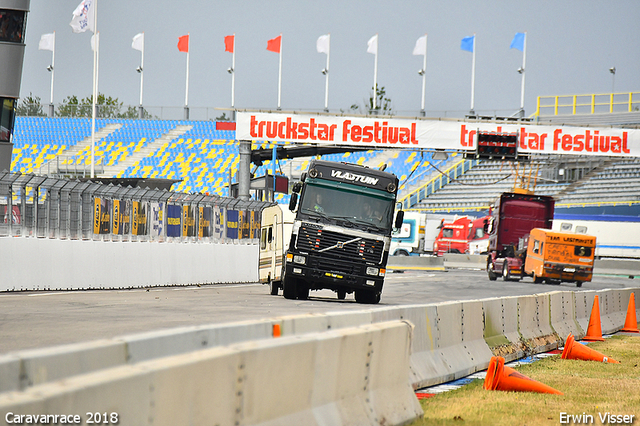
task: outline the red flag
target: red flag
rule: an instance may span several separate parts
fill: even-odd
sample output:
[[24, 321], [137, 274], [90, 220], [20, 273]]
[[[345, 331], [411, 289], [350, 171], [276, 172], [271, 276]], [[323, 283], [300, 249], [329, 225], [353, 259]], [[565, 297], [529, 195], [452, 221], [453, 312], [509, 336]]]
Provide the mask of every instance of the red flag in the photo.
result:
[[281, 35], [279, 35], [279, 36], [273, 39], [268, 40], [267, 49], [269, 51], [277, 53], [280, 53], [281, 49]]
[[179, 37], [179, 40], [177, 46], [179, 51], [182, 52], [188, 52], [189, 50], [189, 34]]
[[224, 40], [225, 46], [225, 52], [229, 52], [233, 53], [234, 51], [234, 41], [235, 35], [228, 35], [230, 36], [225, 36]]

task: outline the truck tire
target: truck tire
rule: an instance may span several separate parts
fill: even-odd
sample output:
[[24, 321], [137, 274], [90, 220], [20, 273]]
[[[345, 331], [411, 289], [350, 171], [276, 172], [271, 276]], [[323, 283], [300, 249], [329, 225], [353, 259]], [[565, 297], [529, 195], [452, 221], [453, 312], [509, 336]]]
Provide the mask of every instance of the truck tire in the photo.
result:
[[297, 297], [297, 280], [290, 278], [288, 278], [284, 277], [282, 283], [283, 281], [283, 294], [284, 298], [289, 299], [296, 299]]
[[497, 279], [497, 274], [494, 273], [492, 269], [492, 263], [490, 259], [488, 259], [487, 264], [486, 270], [487, 270], [488, 277], [490, 281], [496, 281]]
[[581, 281], [576, 281], [577, 288], [578, 287], [582, 287], [583, 282]]
[[505, 281], [506, 282], [511, 280], [511, 278], [509, 270], [508, 262], [505, 261], [503, 266], [502, 275], [503, 281]]
[[364, 290], [356, 290], [355, 295], [356, 302], [364, 304], [376, 304], [380, 302], [381, 293], [376, 291]]
[[297, 285], [297, 298], [300, 300], [307, 300], [309, 296], [309, 292], [310, 290], [308, 286], [302, 282], [298, 282]]
[[340, 300], [344, 300], [346, 297], [346, 290], [342, 289], [338, 290], [337, 291], [337, 298]]
[[539, 284], [543, 283], [544, 279], [540, 277], [536, 276], [535, 271], [532, 276], [534, 281], [534, 283]]
[[270, 289], [270, 294], [273, 295], [278, 295], [279, 290], [280, 286], [280, 282], [278, 281], [271, 280], [269, 281]]

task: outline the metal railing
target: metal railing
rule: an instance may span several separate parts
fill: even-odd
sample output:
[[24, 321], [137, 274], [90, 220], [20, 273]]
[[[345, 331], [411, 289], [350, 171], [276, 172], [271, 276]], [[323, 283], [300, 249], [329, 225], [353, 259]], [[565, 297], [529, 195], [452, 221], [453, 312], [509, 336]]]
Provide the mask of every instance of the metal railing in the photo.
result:
[[256, 244], [259, 237], [260, 215], [263, 208], [272, 204], [260, 201], [221, 197], [216, 195], [179, 193], [155, 189], [124, 187], [78, 180], [71, 180], [27, 174], [0, 172], [0, 237], [27, 237], [78, 240], [121, 241], [240, 243]]
[[537, 108], [533, 116], [566, 115], [624, 112], [629, 112], [640, 111], [640, 92], [625, 92], [623, 93], [614, 93], [592, 94], [551, 96], [538, 96], [536, 104]]
[[472, 160], [464, 159], [447, 169], [442, 173], [400, 199], [403, 209], [409, 209], [419, 203], [423, 199], [427, 197], [462, 175], [472, 167], [478, 163], [478, 160]]

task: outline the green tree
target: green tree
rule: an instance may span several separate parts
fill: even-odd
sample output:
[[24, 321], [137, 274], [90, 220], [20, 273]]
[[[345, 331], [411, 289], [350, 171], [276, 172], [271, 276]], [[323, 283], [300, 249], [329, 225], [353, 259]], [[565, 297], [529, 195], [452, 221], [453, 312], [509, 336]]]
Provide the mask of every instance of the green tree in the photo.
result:
[[47, 116], [43, 111], [41, 100], [41, 97], [35, 96], [30, 92], [28, 97], [21, 98], [16, 107], [16, 115], [19, 116]]
[[391, 99], [387, 97], [385, 87], [376, 87], [376, 105], [374, 109], [374, 98], [372, 92], [368, 99], [364, 101], [364, 107], [357, 104], [351, 105], [350, 110], [356, 113], [360, 113], [384, 115], [393, 115], [393, 112], [391, 103]]
[[[100, 92], [96, 100], [96, 118], [138, 118], [137, 108], [131, 106], [122, 114], [123, 103], [116, 98], [108, 97]], [[58, 108], [56, 115], [60, 117], [92, 117], [91, 111], [93, 100], [93, 96], [91, 95], [79, 101], [77, 95], [71, 95], [66, 98]]]

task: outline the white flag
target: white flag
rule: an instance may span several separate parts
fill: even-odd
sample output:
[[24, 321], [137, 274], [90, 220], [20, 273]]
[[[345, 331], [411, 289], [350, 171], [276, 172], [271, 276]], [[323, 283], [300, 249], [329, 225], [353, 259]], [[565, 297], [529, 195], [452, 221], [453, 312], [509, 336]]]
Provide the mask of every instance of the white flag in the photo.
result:
[[144, 33], [139, 33], [133, 37], [132, 43], [131, 47], [136, 50], [141, 51], [145, 50], [144, 49]]
[[367, 53], [376, 54], [377, 54], [378, 48], [378, 34], [377, 34], [372, 37], [369, 40], [367, 44], [368, 44]]
[[99, 51], [99, 32], [96, 34], [92, 35], [91, 40], [91, 47], [92, 51], [96, 51], [96, 45], [97, 43], [97, 48]]
[[55, 45], [55, 33], [51, 33], [49, 34], [43, 34], [39, 43], [38, 49], [41, 50], [45, 50], [54, 51]]
[[93, 32], [95, 31], [94, 25], [95, 21], [94, 6], [94, 0], [83, 0], [82, 1], [73, 12], [73, 16], [72, 20], [70, 24], [74, 33], [79, 33], [84, 32], [88, 29]]
[[328, 33], [327, 35], [323, 35], [318, 38], [317, 43], [317, 51], [318, 53], [322, 53], [329, 54], [330, 48], [330, 36]]
[[415, 46], [413, 50], [413, 55], [426, 55], [427, 41], [427, 35], [424, 35], [417, 40]]

